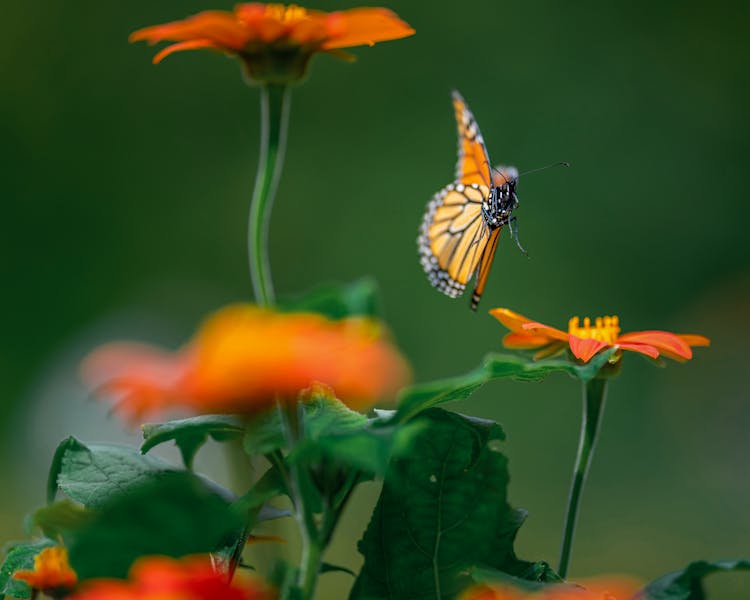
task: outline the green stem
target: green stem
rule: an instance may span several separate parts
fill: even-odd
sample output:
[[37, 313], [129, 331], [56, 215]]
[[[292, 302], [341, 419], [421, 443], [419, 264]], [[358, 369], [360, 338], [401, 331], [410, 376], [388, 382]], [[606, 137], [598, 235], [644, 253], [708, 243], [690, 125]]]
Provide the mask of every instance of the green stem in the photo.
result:
[[[303, 480], [305, 474], [297, 461], [289, 461], [290, 490], [295, 510], [295, 517], [299, 528], [302, 546], [300, 562], [300, 568], [297, 581], [297, 588], [301, 594], [300, 599], [305, 600], [310, 600], [314, 594], [320, 569], [322, 550], [319, 533], [312, 510], [306, 501]], [[299, 413], [300, 408], [298, 404], [285, 402], [282, 406], [283, 425], [287, 441], [291, 452], [297, 444], [303, 435], [302, 429], [304, 425]]]
[[572, 545], [581, 496], [591, 462], [598, 432], [600, 428], [606, 396], [606, 379], [596, 378], [583, 384], [583, 411], [579, 444], [568, 501], [558, 573], [561, 577], [566, 578], [570, 559]]
[[257, 304], [265, 306], [272, 305], [275, 299], [268, 255], [268, 232], [271, 210], [282, 168], [287, 135], [291, 97], [289, 88], [284, 85], [266, 84], [261, 87], [260, 97], [261, 103], [261, 133], [259, 163], [250, 209], [248, 229], [248, 254], [252, 284]]

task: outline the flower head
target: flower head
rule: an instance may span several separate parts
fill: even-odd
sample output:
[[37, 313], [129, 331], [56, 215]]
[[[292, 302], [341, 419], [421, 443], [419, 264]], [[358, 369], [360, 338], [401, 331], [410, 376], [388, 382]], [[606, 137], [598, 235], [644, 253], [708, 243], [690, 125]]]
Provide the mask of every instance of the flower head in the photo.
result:
[[653, 330], [621, 334], [620, 324], [617, 316], [598, 317], [592, 322], [588, 317], [584, 319], [582, 325], [579, 317], [573, 317], [569, 320], [567, 332], [531, 320], [524, 316], [505, 308], [495, 308], [489, 312], [511, 331], [503, 339], [504, 345], [511, 349], [536, 349], [535, 359], [552, 355], [568, 346], [572, 354], [585, 363], [599, 352], [607, 348], [637, 352], [653, 359], [663, 356], [680, 361], [692, 359], [692, 346], [707, 346], [711, 343], [706, 337], [690, 334], [675, 334], [670, 332]]
[[59, 545], [42, 549], [34, 558], [34, 570], [20, 570], [13, 573], [13, 578], [25, 582], [31, 587], [52, 596], [56, 596], [58, 592], [64, 592], [73, 588], [77, 582], [77, 573], [69, 566], [67, 550]]
[[214, 600], [220, 598], [224, 600], [272, 600], [276, 595], [259, 581], [245, 577], [243, 573], [238, 573], [230, 583], [225, 573], [218, 572], [213, 567], [209, 557], [196, 556], [179, 559], [154, 556], [139, 559], [131, 569], [129, 581], [111, 580], [91, 580], [82, 586], [81, 591], [70, 597], [70, 600]]
[[414, 34], [414, 30], [390, 10], [383, 8], [358, 8], [328, 13], [292, 5], [253, 3], [237, 4], [233, 11], [205, 11], [182, 20], [140, 29], [131, 34], [130, 42], [144, 40], [152, 44], [166, 40], [177, 42], [159, 52], [154, 58], [155, 64], [176, 51], [200, 49], [213, 49], [237, 56], [243, 61], [247, 73], [252, 79], [269, 83], [283, 83], [302, 78], [312, 54], [322, 51], [335, 52], [339, 49], [401, 38]]
[[295, 400], [301, 391], [317, 383], [329, 386], [340, 400], [355, 409], [368, 407], [378, 399], [392, 397], [409, 379], [409, 367], [398, 351], [388, 340], [382, 327], [371, 319], [351, 318], [335, 321], [313, 313], [280, 313], [250, 305], [240, 304], [224, 308], [208, 318], [190, 342], [179, 351], [172, 353], [140, 344], [114, 343], [97, 349], [83, 362], [83, 378], [101, 394], [114, 396], [125, 415], [135, 420], [147, 413], [170, 407], [185, 407], [201, 413], [227, 412], [240, 413], [254, 412], [268, 407], [277, 399]]

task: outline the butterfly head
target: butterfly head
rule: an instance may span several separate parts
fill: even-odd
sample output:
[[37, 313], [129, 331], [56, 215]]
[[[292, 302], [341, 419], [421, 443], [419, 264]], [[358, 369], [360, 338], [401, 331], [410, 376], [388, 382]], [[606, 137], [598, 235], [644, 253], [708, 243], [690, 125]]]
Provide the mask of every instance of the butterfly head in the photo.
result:
[[518, 206], [519, 202], [516, 192], [518, 180], [518, 171], [513, 167], [500, 167], [493, 169], [493, 187], [485, 209], [485, 217], [489, 226], [494, 228], [507, 224], [510, 220], [512, 211]]

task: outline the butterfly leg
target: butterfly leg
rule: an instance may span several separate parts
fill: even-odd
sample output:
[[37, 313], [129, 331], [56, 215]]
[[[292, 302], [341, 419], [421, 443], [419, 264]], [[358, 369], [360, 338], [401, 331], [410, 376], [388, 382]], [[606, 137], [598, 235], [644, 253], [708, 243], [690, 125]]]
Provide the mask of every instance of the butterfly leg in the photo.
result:
[[511, 236], [511, 237], [518, 247], [523, 254], [529, 257], [528, 253], [521, 244], [519, 240], [518, 235], [517, 217], [513, 216], [508, 220], [508, 224]]

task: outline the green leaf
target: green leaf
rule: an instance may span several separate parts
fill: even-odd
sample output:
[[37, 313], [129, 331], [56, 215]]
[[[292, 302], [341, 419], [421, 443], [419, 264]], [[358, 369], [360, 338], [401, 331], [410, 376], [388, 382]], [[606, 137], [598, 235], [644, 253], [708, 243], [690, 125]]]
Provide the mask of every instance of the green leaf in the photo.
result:
[[[367, 419], [365, 415], [352, 410], [335, 398], [320, 394], [301, 402], [304, 439], [316, 440], [327, 435], [334, 435], [362, 428], [366, 425]], [[268, 454], [284, 447], [285, 443], [280, 416], [277, 408], [265, 412], [255, 417], [248, 422], [243, 442], [245, 450], [249, 455], [258, 454]]]
[[173, 440], [180, 450], [185, 466], [191, 468], [194, 457], [201, 446], [206, 442], [209, 437], [217, 441], [226, 441], [238, 438], [244, 431], [244, 427], [239, 417], [223, 415], [202, 415], [202, 416], [160, 423], [142, 424], [144, 441], [141, 447], [141, 452], [145, 454], [155, 446]]
[[438, 381], [413, 386], [402, 392], [394, 420], [401, 422], [411, 419], [425, 409], [449, 402], [466, 399], [481, 386], [490, 381], [506, 378], [524, 381], [540, 381], [552, 373], [561, 372], [566, 373], [584, 382], [592, 380], [616, 350], [612, 349], [597, 355], [584, 365], [564, 359], [552, 359], [536, 361], [518, 355], [488, 354], [480, 366], [467, 374]]
[[[289, 495], [284, 479], [277, 467], [273, 466], [258, 480], [248, 492], [236, 500], [233, 505], [238, 512], [246, 514], [246, 522], [250, 528], [259, 521], [283, 517], [289, 515], [288, 511], [282, 511], [268, 506], [267, 501], [282, 495]], [[265, 508], [267, 514], [263, 514]]]
[[316, 440], [328, 435], [337, 435], [361, 429], [367, 424], [367, 417], [361, 413], [352, 410], [336, 398], [321, 394], [315, 396], [303, 403], [305, 428], [304, 432], [305, 438]]
[[6, 547], [4, 559], [0, 568], [0, 594], [14, 598], [29, 598], [31, 594], [31, 588], [24, 582], [15, 580], [11, 577], [16, 571], [34, 569], [34, 558], [42, 549], [56, 545], [52, 540], [42, 539], [38, 541], [13, 543]]
[[654, 581], [641, 591], [637, 598], [644, 600], [705, 600], [707, 597], [703, 588], [702, 580], [708, 575], [719, 572], [745, 571], [750, 570], [750, 560], [746, 559], [714, 561], [699, 561], [689, 564], [685, 569], [668, 574]]
[[371, 521], [358, 547], [366, 560], [350, 597], [359, 600], [371, 598], [394, 600], [418, 598], [452, 599], [472, 582], [469, 569], [479, 564], [520, 577], [552, 579], [552, 575], [516, 557], [513, 547], [515, 536], [525, 517], [525, 511], [511, 509], [507, 501], [506, 492], [508, 481], [507, 460], [500, 450], [505, 435], [495, 422], [470, 418], [437, 409], [429, 409], [416, 418], [423, 428], [416, 437], [407, 456], [393, 460]]
[[377, 284], [371, 278], [364, 278], [349, 284], [328, 284], [317, 287], [299, 296], [282, 299], [280, 303], [281, 309], [287, 312], [316, 312], [332, 319], [340, 319], [353, 316], [365, 316], [372, 317], [380, 315]]
[[46, 537], [53, 539], [63, 538], [67, 541], [70, 535], [87, 523], [92, 517], [92, 512], [67, 499], [63, 499], [36, 510], [29, 518], [29, 526], [38, 527]]
[[378, 416], [371, 419], [360, 413], [352, 410], [335, 398], [322, 395], [314, 397], [304, 404], [304, 438], [289, 458], [294, 461], [302, 459], [311, 464], [318, 464], [328, 460], [328, 466], [336, 469], [344, 466], [358, 470], [370, 475], [385, 475], [391, 457], [407, 450], [410, 442], [421, 427], [412, 424], [392, 425], [388, 423], [389, 417]]
[[284, 447], [285, 441], [278, 409], [278, 406], [274, 408], [260, 413], [248, 419], [246, 423], [245, 433], [243, 439], [243, 445], [245, 452], [249, 455], [266, 455], [271, 453]]
[[133, 561], [139, 556], [155, 554], [177, 557], [189, 554], [210, 552], [232, 544], [240, 534], [244, 524], [242, 516], [204, 480], [188, 472], [173, 472], [144, 484], [124, 495], [114, 496], [100, 508], [96, 517], [78, 531], [69, 548], [71, 565], [82, 580], [97, 577], [125, 577]]
[[70, 498], [89, 508], [96, 508], [137, 486], [158, 480], [175, 470], [173, 466], [156, 458], [141, 455], [137, 449], [118, 445], [94, 444], [86, 445], [75, 438], [71, 437], [61, 443], [54, 456], [48, 480], [48, 500], [53, 501], [58, 487]]
[[384, 476], [392, 458], [407, 452], [413, 440], [422, 428], [417, 422], [392, 426], [379, 426], [373, 423], [367, 423], [359, 429], [321, 437], [314, 441], [308, 441], [301, 444], [296, 453], [312, 460], [325, 458], [372, 476]]

